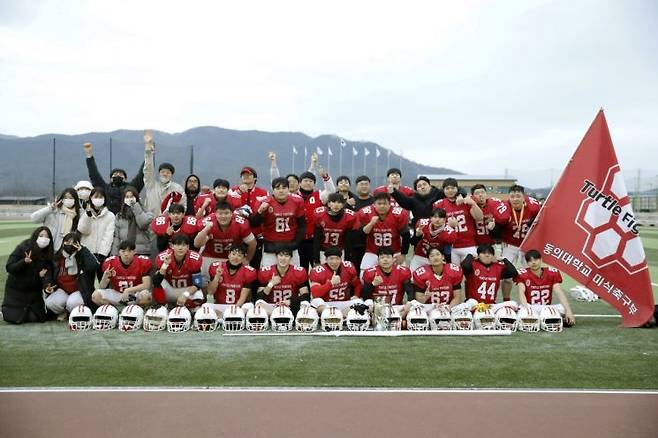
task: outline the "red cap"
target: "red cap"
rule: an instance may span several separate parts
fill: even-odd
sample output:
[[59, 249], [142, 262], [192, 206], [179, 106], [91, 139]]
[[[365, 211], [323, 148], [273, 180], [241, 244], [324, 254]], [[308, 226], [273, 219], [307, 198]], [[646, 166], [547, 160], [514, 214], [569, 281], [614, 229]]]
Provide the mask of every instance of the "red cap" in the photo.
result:
[[257, 174], [255, 170], [252, 167], [246, 166], [244, 167], [243, 167], [240, 173], [240, 175], [245, 174], [243, 173], [248, 173], [252, 174], [255, 178], [257, 178]]

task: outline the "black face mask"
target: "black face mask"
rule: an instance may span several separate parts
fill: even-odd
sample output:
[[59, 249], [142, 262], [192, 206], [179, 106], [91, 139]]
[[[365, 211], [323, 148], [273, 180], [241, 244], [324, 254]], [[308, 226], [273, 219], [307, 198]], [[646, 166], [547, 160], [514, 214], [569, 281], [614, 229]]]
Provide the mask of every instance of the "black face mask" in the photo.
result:
[[72, 245], [68, 244], [64, 244], [63, 246], [62, 244], [62, 248], [67, 254], [72, 255], [76, 252], [76, 247]]
[[119, 186], [123, 184], [124, 180], [125, 179], [121, 176], [113, 176], [112, 179], [112, 184], [116, 186]]

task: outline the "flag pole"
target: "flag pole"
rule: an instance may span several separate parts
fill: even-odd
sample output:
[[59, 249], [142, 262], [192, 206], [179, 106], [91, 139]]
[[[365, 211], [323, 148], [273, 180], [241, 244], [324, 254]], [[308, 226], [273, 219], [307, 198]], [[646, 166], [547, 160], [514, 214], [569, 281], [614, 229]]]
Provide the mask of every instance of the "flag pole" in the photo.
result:
[[293, 144], [292, 149], [292, 172], [294, 175], [295, 171], [295, 147]]
[[379, 152], [376, 146], [375, 149], [375, 185], [378, 185], [378, 156]]
[[339, 142], [339, 176], [343, 174], [342, 167], [342, 151], [344, 147]]
[[353, 181], [355, 178], [355, 168], [354, 170], [355, 163], [354, 165], [355, 160], [354, 159], [355, 155], [354, 150], [355, 152], [354, 146], [352, 146], [352, 150], [351, 157], [352, 157], [351, 164], [351, 177]]
[[52, 190], [53, 200], [56, 196], [56, 164], [56, 140], [57, 139], [53, 138], [53, 151], [52, 172]]
[[366, 167], [366, 147], [364, 143], [363, 149], [364, 149], [363, 166], [363, 173], [364, 175], [367, 174]]

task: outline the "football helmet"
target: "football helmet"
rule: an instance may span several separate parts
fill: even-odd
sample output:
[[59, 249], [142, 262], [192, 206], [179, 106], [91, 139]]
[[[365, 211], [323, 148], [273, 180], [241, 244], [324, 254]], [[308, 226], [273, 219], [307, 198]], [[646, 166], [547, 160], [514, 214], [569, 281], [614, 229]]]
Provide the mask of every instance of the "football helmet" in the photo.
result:
[[475, 329], [484, 330], [492, 330], [496, 329], [496, 325], [494, 313], [485, 305], [477, 308], [473, 314], [473, 321]]
[[538, 332], [540, 329], [540, 324], [539, 315], [534, 311], [533, 307], [529, 306], [523, 306], [518, 309], [517, 315], [517, 326], [518, 330], [525, 332]]
[[99, 331], [105, 331], [113, 329], [117, 325], [118, 319], [118, 310], [114, 306], [107, 304], [99, 307], [96, 311], [93, 318], [93, 329]]
[[305, 305], [303, 303], [296, 316], [295, 321], [295, 326], [298, 331], [303, 332], [311, 332], [316, 330], [318, 325], [319, 319], [318, 314], [316, 309], [309, 304]]
[[224, 311], [223, 317], [223, 321], [222, 326], [224, 331], [229, 332], [235, 332], [243, 330], [245, 326], [245, 316], [244, 312], [242, 308], [235, 305], [232, 305]]
[[498, 308], [495, 313], [496, 329], [516, 331], [517, 327], [517, 315], [514, 309], [510, 307], [505, 306]]
[[563, 321], [562, 317], [558, 311], [552, 306], [545, 306], [541, 311], [539, 316], [540, 320], [540, 326], [542, 330], [550, 332], [561, 332], [563, 328]]
[[462, 309], [455, 312], [453, 307], [452, 320], [452, 328], [455, 330], [473, 330], [473, 316], [470, 310], [466, 309]]
[[69, 329], [73, 331], [84, 331], [88, 330], [92, 327], [92, 323], [93, 315], [91, 311], [88, 307], [83, 305], [80, 305], [73, 308], [69, 316]]
[[287, 305], [279, 303], [274, 309], [271, 314], [270, 318], [270, 322], [272, 330], [278, 332], [286, 332], [292, 330], [293, 327], [294, 317], [293, 313]]
[[166, 328], [168, 315], [168, 310], [166, 306], [163, 305], [156, 308], [154, 307], [148, 309], [144, 315], [143, 326], [144, 331], [161, 331]]
[[215, 331], [219, 324], [216, 312], [213, 305], [208, 303], [203, 303], [197, 310], [194, 315], [193, 328], [198, 331]]
[[327, 306], [323, 311], [320, 319], [321, 327], [322, 331], [338, 331], [342, 329], [343, 317], [342, 312], [335, 307], [331, 306]]
[[407, 326], [407, 330], [412, 331], [424, 331], [429, 329], [429, 321], [428, 316], [423, 306], [413, 306], [408, 312], [406, 316]]
[[119, 321], [118, 326], [119, 330], [124, 332], [133, 331], [139, 330], [142, 326], [144, 317], [144, 311], [139, 305], [131, 304], [123, 308], [119, 316]]
[[349, 331], [365, 331], [369, 329], [370, 323], [370, 316], [368, 311], [366, 310], [361, 314], [356, 308], [351, 308], [348, 312], [346, 316], [346, 325]]
[[246, 317], [246, 327], [247, 331], [254, 332], [261, 332], [267, 330], [268, 326], [268, 319], [267, 312], [258, 303], [252, 308], [248, 310]]
[[388, 326], [390, 331], [397, 331], [401, 330], [402, 326], [402, 319], [400, 314], [398, 310], [394, 307], [390, 305], [390, 310], [388, 318]]
[[431, 330], [450, 330], [452, 327], [452, 319], [450, 309], [447, 305], [439, 305], [434, 307], [431, 311], [429, 315], [430, 325]]
[[191, 325], [192, 320], [192, 316], [188, 308], [184, 306], [177, 306], [169, 312], [167, 319], [167, 331], [171, 333], [176, 333], [185, 332], [189, 330]]

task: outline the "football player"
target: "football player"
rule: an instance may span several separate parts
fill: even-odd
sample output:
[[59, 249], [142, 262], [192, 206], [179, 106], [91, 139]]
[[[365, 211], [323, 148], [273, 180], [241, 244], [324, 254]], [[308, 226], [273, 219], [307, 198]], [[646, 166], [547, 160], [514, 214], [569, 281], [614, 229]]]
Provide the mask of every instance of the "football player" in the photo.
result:
[[378, 264], [378, 251], [383, 248], [389, 248], [393, 251], [396, 264], [403, 264], [409, 247], [410, 236], [408, 224], [408, 213], [400, 207], [391, 207], [388, 193], [378, 193], [375, 197], [374, 205], [362, 208], [358, 213], [362, 231], [366, 234], [366, 250], [361, 263], [361, 272]]
[[269, 266], [265, 266], [260, 269], [258, 273], [258, 280], [261, 286], [258, 289], [256, 304], [259, 304], [270, 314], [275, 304], [282, 303], [290, 307], [294, 315], [299, 309], [300, 302], [304, 300], [309, 301], [310, 297], [307, 281], [307, 271], [303, 268], [292, 264], [292, 251], [287, 248], [279, 248], [276, 253], [276, 264]]
[[303, 199], [298, 195], [290, 194], [288, 181], [284, 178], [276, 178], [272, 183], [273, 194], [262, 201], [250, 219], [251, 224], [255, 226], [262, 224], [264, 241], [261, 265], [266, 267], [276, 264], [277, 260], [275, 252], [279, 248], [285, 246], [291, 250], [294, 265], [299, 266], [299, 254], [297, 250], [305, 235], [306, 229], [306, 221], [304, 203]]
[[478, 245], [483, 244], [488, 244], [492, 245], [501, 239], [501, 235], [502, 227], [509, 222], [510, 212], [505, 203], [496, 198], [487, 196], [486, 189], [483, 184], [475, 184], [471, 189], [471, 194], [483, 214], [483, 219], [476, 222], [476, 241]]
[[124, 240], [119, 245], [119, 255], [108, 257], [102, 265], [102, 275], [98, 289], [93, 292], [92, 301], [99, 306], [109, 304], [116, 306], [122, 303], [134, 302], [141, 307], [145, 307], [151, 304], [151, 275], [152, 263], [148, 256], [136, 255], [136, 245], [133, 241]]
[[560, 272], [556, 269], [551, 267], [542, 267], [542, 257], [538, 250], [530, 250], [525, 253], [525, 259], [528, 265], [528, 269], [519, 269], [518, 274], [514, 281], [518, 284], [519, 296], [519, 305], [524, 306], [531, 305], [537, 314], [540, 314], [542, 307], [552, 305], [553, 294], [557, 295], [560, 305], [554, 305], [555, 309], [562, 315], [567, 326], [571, 326], [575, 324], [575, 317], [571, 309], [566, 295], [561, 287], [562, 279]]
[[[356, 197], [354, 198], [354, 205], [345, 207], [351, 209], [356, 212], [365, 207], [373, 204], [374, 198], [370, 192], [370, 181], [369, 177], [365, 175], [361, 175], [355, 179], [356, 189]], [[346, 258], [353, 263], [359, 274], [360, 272], [360, 267], [366, 248], [366, 237], [359, 224], [358, 228], [351, 232], [352, 236], [351, 240], [351, 254], [346, 254]]]
[[[379, 193], [383, 193], [390, 194], [394, 189], [399, 191], [403, 194], [410, 197], [414, 195], [414, 190], [410, 187], [401, 185], [401, 170], [396, 168], [389, 168], [386, 175], [387, 179], [387, 184], [382, 186], [377, 187], [373, 192], [373, 195], [377, 195]], [[391, 203], [397, 206], [397, 202], [391, 198]]]
[[420, 267], [413, 272], [412, 278], [415, 291], [415, 298], [416, 302], [423, 304], [428, 313], [434, 305], [447, 305], [450, 307], [457, 305], [461, 300], [461, 284], [463, 276], [462, 271], [460, 267], [451, 263], [446, 264], [444, 256], [439, 247], [432, 247], [428, 252], [430, 264], [425, 266]]
[[246, 263], [246, 259], [248, 252], [247, 246], [243, 244], [231, 245], [227, 248], [228, 256], [228, 260], [224, 261], [215, 261], [209, 266], [208, 273], [211, 280], [206, 291], [208, 295], [214, 295], [214, 306], [220, 318], [227, 307], [233, 305], [240, 307], [246, 312], [251, 305], [250, 300], [257, 283], [257, 271]]
[[177, 232], [171, 239], [171, 247], [158, 255], [156, 259], [157, 270], [153, 276], [153, 299], [160, 304], [175, 304], [179, 306], [185, 305], [194, 309], [204, 301], [204, 295], [200, 289], [202, 285], [201, 267], [203, 262], [200, 254], [190, 249], [190, 241], [187, 235]]
[[483, 220], [483, 215], [481, 210], [473, 198], [469, 196], [463, 197], [459, 194], [458, 182], [453, 178], [446, 178], [443, 182], [442, 186], [446, 198], [436, 201], [433, 205], [433, 209], [440, 208], [445, 210], [448, 218], [454, 218], [457, 222], [454, 227], [457, 232], [457, 237], [455, 242], [452, 247], [451, 256], [452, 263], [459, 265], [469, 254], [476, 255], [476, 229], [475, 222]]
[[513, 264], [504, 258], [499, 261], [496, 260], [495, 251], [492, 245], [484, 244], [477, 247], [477, 258], [473, 258], [470, 254], [463, 260], [461, 266], [466, 282], [466, 298], [476, 300], [477, 302], [491, 305], [496, 303], [497, 294], [502, 279], [512, 279], [519, 274]]
[[229, 204], [233, 210], [240, 208], [242, 205], [242, 198], [233, 192], [230, 191], [230, 185], [228, 181], [224, 179], [218, 178], [213, 182], [213, 192], [209, 193], [201, 194], [194, 200], [194, 206], [195, 216], [200, 219], [209, 215], [216, 211], [216, 206], [218, 202], [225, 202]]
[[350, 253], [352, 234], [349, 232], [357, 227], [357, 218], [354, 212], [345, 208], [345, 198], [339, 193], [332, 193], [328, 198], [327, 207], [319, 207], [315, 210], [313, 222], [315, 227], [314, 238], [314, 255], [313, 260], [315, 265], [321, 264], [325, 262], [325, 256], [324, 251], [328, 248], [333, 247], [337, 247], [343, 251], [343, 256]]
[[455, 230], [446, 224], [446, 211], [440, 208], [433, 210], [431, 217], [428, 219], [420, 219], [417, 223], [414, 239], [414, 255], [411, 260], [410, 265], [412, 272], [420, 267], [430, 263], [428, 257], [430, 249], [437, 248], [443, 253], [445, 247], [454, 243], [457, 237]]
[[386, 302], [391, 304], [400, 314], [403, 319], [406, 314], [403, 304], [403, 298], [406, 294], [408, 302], [414, 298], [414, 289], [411, 279], [411, 271], [407, 267], [395, 263], [394, 252], [390, 247], [381, 247], [377, 253], [377, 265], [366, 269], [363, 273], [363, 285], [361, 291], [361, 296], [363, 300], [374, 299], [381, 296]]
[[157, 238], [157, 249], [161, 252], [166, 250], [169, 246], [170, 240], [174, 234], [181, 233], [187, 236], [190, 241], [193, 241], [198, 231], [199, 222], [195, 216], [185, 216], [185, 207], [180, 204], [171, 204], [168, 209], [168, 213], [154, 218], [151, 224], [151, 228]]
[[360, 298], [361, 292], [361, 282], [358, 277], [355, 267], [350, 261], [343, 261], [341, 248], [335, 247], [330, 247], [325, 250], [324, 254], [326, 259], [325, 263], [317, 266], [312, 269], [309, 274], [309, 280], [312, 297], [311, 305], [316, 308], [320, 315], [324, 309], [325, 305], [330, 305], [342, 311], [345, 315], [356, 298]]

